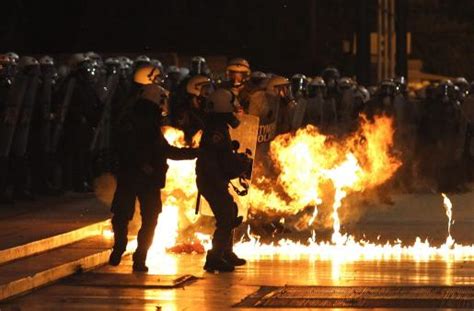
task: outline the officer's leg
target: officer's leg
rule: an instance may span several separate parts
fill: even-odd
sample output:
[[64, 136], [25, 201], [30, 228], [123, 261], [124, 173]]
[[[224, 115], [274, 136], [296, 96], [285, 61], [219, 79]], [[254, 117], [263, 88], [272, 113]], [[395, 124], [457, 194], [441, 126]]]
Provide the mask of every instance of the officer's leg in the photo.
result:
[[8, 204], [13, 203], [13, 200], [8, 196], [7, 195], [7, 188], [9, 184], [10, 180], [9, 178], [11, 173], [10, 168], [10, 161], [8, 157], [0, 157], [0, 204]]
[[199, 187], [201, 193], [208, 202], [215, 217], [216, 221], [216, 229], [214, 233], [212, 242], [213, 246], [211, 250], [208, 253], [204, 269], [208, 271], [212, 271], [216, 270], [221, 271], [234, 271], [234, 266], [223, 259], [226, 249], [228, 249], [232, 234], [232, 230], [234, 229], [236, 220], [234, 216], [234, 201], [225, 184], [219, 185], [213, 185], [201, 184]]
[[112, 221], [112, 225], [114, 233], [114, 244], [113, 251], [108, 262], [112, 265], [118, 265], [120, 262], [122, 254], [125, 252], [127, 244], [128, 224], [134, 214], [136, 191], [132, 184], [127, 183], [124, 179], [119, 177], [117, 183], [117, 188], [115, 192], [111, 210], [113, 214]]
[[160, 190], [156, 187], [151, 185], [144, 185], [138, 192], [138, 196], [140, 204], [141, 218], [142, 222], [140, 230], [139, 230], [137, 239], [138, 245], [133, 257], [134, 263], [133, 267], [135, 271], [149, 271], [145, 264], [146, 262], [147, 253], [153, 241], [154, 234], [158, 219], [158, 216], [161, 211], [162, 205], [160, 194]]
[[[235, 266], [241, 266], [246, 264], [246, 260], [238, 257], [233, 251], [235, 229], [232, 229], [230, 234], [229, 239], [225, 248], [223, 258], [228, 262]], [[238, 207], [236, 203], [234, 202], [232, 210], [233, 214], [233, 218], [237, 221], [236, 222], [233, 227], [234, 228], [241, 224], [238, 221]]]

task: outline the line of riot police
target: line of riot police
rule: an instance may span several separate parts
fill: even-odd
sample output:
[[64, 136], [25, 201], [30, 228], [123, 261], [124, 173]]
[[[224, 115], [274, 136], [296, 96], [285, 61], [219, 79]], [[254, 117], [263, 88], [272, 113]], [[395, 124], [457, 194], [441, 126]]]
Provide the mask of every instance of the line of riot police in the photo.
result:
[[260, 117], [256, 158], [257, 170], [266, 170], [269, 145], [276, 135], [296, 130], [308, 124], [315, 125], [323, 134], [342, 137], [357, 129], [361, 112], [370, 120], [376, 115], [384, 114], [394, 117], [396, 147], [403, 156], [404, 164], [396, 182], [411, 191], [414, 180], [422, 180], [427, 187], [456, 190], [472, 177], [469, 170], [472, 157], [472, 119], [474, 115], [474, 101], [469, 83], [464, 78], [432, 84], [416, 94], [410, 91], [403, 77], [385, 80], [375, 86], [366, 88], [351, 78], [342, 76], [336, 68], [330, 67], [323, 70], [320, 75], [309, 78], [302, 74], [295, 74], [290, 79], [274, 74], [251, 70], [249, 62], [242, 58], [230, 59], [222, 76], [212, 73], [203, 57], [193, 57], [189, 68], [173, 66], [164, 67], [160, 61], [141, 55], [133, 61], [126, 57], [114, 57], [103, 60], [96, 52], [73, 54], [66, 64], [57, 65], [49, 55], [38, 59], [26, 56], [20, 57], [14, 53], [0, 54], [0, 198], [3, 203], [12, 202], [16, 199], [32, 199], [38, 195], [53, 195], [68, 191], [91, 192], [94, 177], [104, 172], [114, 171], [117, 160], [115, 154], [114, 127], [136, 98], [144, 84], [157, 83], [163, 88], [163, 101], [169, 102], [169, 115], [165, 122], [183, 130], [187, 141], [191, 143], [193, 136], [204, 127], [207, 97], [217, 88], [228, 89], [235, 97], [236, 111]]

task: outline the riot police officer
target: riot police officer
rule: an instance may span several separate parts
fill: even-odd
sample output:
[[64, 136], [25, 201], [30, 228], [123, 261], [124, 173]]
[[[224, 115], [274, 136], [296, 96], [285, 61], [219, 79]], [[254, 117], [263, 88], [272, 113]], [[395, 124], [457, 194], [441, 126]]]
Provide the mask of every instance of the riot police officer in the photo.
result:
[[133, 72], [135, 72], [140, 68], [144, 66], [148, 66], [151, 65], [151, 60], [148, 56], [144, 55], [138, 55], [140, 56], [136, 57], [133, 63]]
[[292, 122], [292, 129], [296, 130], [302, 126], [307, 107], [307, 88], [309, 80], [305, 75], [301, 74], [296, 74], [291, 77], [291, 92], [294, 97], [295, 103], [296, 101], [296, 106], [293, 113]]
[[229, 60], [226, 67], [225, 78], [225, 83], [222, 85], [230, 90], [237, 98], [242, 111], [249, 105], [249, 90], [247, 84], [251, 74], [251, 69], [249, 63], [246, 59], [238, 57]]
[[209, 76], [210, 72], [207, 62], [205, 58], [201, 56], [194, 56], [193, 58], [192, 56], [189, 74], [189, 78], [190, 78], [197, 75], [202, 75]]
[[315, 76], [308, 86], [308, 107], [305, 116], [305, 124], [311, 124], [317, 126], [323, 133], [335, 132], [337, 121], [337, 110], [335, 101], [331, 100], [327, 100], [327, 89], [326, 84], [323, 78], [319, 76]]
[[186, 89], [188, 97], [186, 105], [180, 113], [180, 117], [178, 123], [185, 135], [185, 139], [189, 146], [192, 144], [192, 139], [196, 133], [204, 128], [204, 122], [206, 114], [206, 107], [205, 107], [207, 99], [214, 89], [211, 79], [206, 76], [198, 75], [191, 78], [188, 83]]
[[200, 144], [200, 151], [196, 165], [197, 185], [199, 193], [207, 200], [216, 219], [216, 229], [213, 236], [212, 249], [208, 251], [204, 268], [207, 272], [216, 271], [229, 272], [234, 270], [234, 266], [244, 265], [246, 261], [238, 257], [233, 251], [233, 230], [242, 222], [238, 217], [238, 207], [228, 189], [230, 180], [239, 176], [249, 170], [249, 163], [236, 155], [233, 151], [233, 146], [229, 131], [229, 126], [236, 128], [240, 122], [234, 114], [236, 96], [226, 89], [219, 88], [209, 96], [209, 110]]
[[157, 84], [149, 84], [142, 87], [138, 98], [131, 109], [121, 120], [116, 134], [118, 140], [119, 166], [117, 176], [117, 186], [114, 197], [111, 210], [113, 214], [112, 223], [114, 234], [114, 246], [109, 260], [110, 264], [115, 266], [119, 264], [127, 245], [128, 224], [134, 215], [136, 197], [139, 199], [142, 222], [137, 238], [138, 242], [137, 248], [133, 255], [133, 270], [139, 272], [147, 272], [146, 259], [148, 250], [152, 243], [158, 216], [162, 209], [160, 191], [165, 185], [168, 158], [176, 160], [191, 159], [197, 157], [196, 149], [182, 149], [170, 146], [164, 137], [161, 131], [162, 120], [167, 111], [165, 98], [167, 91]]
[[355, 99], [356, 83], [349, 77], [341, 77], [337, 82], [337, 95], [338, 125], [339, 134], [346, 134], [352, 130], [356, 127], [357, 119], [357, 114], [355, 114]]
[[59, 143], [63, 165], [63, 186], [65, 190], [72, 189], [77, 192], [88, 192], [92, 191], [91, 183], [92, 179], [92, 166], [90, 150], [91, 142], [94, 134], [94, 130], [97, 126], [100, 119], [102, 106], [96, 88], [96, 74], [93, 62], [83, 54], [78, 54], [73, 56], [73, 69], [69, 76], [64, 83], [62, 91], [62, 103], [57, 114], [59, 116], [56, 123], [55, 135], [52, 140], [54, 145]]
[[57, 192], [53, 187], [52, 179], [53, 165], [53, 157], [51, 147], [51, 135], [54, 118], [53, 109], [53, 100], [56, 88], [58, 77], [57, 71], [55, 67], [54, 59], [49, 56], [45, 56], [39, 59], [40, 67], [40, 83], [38, 88], [37, 101], [33, 114], [31, 135], [30, 139], [31, 143], [30, 149], [32, 165], [32, 180], [35, 193], [44, 194], [53, 194]]
[[381, 81], [377, 90], [374, 97], [367, 103], [366, 109], [367, 117], [372, 118], [376, 115], [385, 114], [393, 117], [395, 113], [394, 108], [393, 101], [396, 94], [396, 85], [392, 79], [386, 79]]
[[294, 99], [291, 90], [291, 82], [285, 77], [276, 75], [269, 79], [266, 89], [270, 101], [274, 101], [278, 103], [278, 112], [277, 114], [278, 118], [276, 126], [276, 134], [280, 134], [290, 132], [291, 130], [295, 130], [294, 125], [294, 118], [297, 105], [298, 105]]
[[340, 74], [339, 70], [333, 67], [327, 67], [322, 71], [321, 76], [323, 79], [326, 85], [327, 89], [327, 97], [330, 98], [336, 97], [337, 93], [337, 83], [340, 78]]

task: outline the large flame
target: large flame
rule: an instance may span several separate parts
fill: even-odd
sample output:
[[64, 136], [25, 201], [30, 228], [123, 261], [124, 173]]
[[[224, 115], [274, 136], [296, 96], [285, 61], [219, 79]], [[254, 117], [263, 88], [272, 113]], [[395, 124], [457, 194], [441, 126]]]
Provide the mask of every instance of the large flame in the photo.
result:
[[[385, 117], [377, 117], [372, 123], [362, 117], [360, 129], [343, 140], [321, 134], [316, 127], [308, 126], [295, 132], [278, 136], [271, 144], [270, 157], [276, 172], [275, 176], [260, 176], [255, 178], [247, 201], [251, 210], [266, 214], [278, 213], [281, 223], [285, 223], [287, 216], [291, 217], [309, 209], [310, 213], [304, 220], [305, 228], [312, 232], [311, 237], [305, 242], [298, 242], [288, 239], [281, 239], [270, 243], [261, 241], [260, 237], [254, 234], [249, 225], [247, 232], [235, 246], [236, 253], [250, 257], [273, 255], [297, 256], [304, 255], [325, 259], [344, 258], [344, 260], [367, 259], [400, 258], [407, 256], [417, 259], [428, 259], [434, 256], [457, 259], [467, 255], [474, 256], [474, 247], [455, 244], [450, 234], [452, 206], [447, 203], [449, 199], [443, 193], [445, 210], [449, 219], [447, 243], [436, 248], [418, 237], [412, 245], [406, 246], [399, 240], [393, 243], [381, 244], [362, 240], [356, 241], [354, 237], [341, 231], [341, 221], [340, 212], [344, 205], [344, 200], [349, 194], [368, 190], [387, 182], [401, 165], [400, 160], [392, 154], [393, 134], [392, 119]], [[210, 231], [203, 230], [199, 216], [194, 215], [197, 192], [195, 181], [195, 161], [176, 161], [168, 160], [169, 168], [166, 187], [162, 192], [163, 208], [155, 234], [155, 241], [150, 252], [150, 258], [167, 251], [178, 252], [202, 252], [210, 247]], [[318, 208], [325, 204], [331, 207], [332, 236], [330, 241], [317, 241], [315, 232], [311, 228], [321, 221]], [[171, 144], [179, 147], [185, 145], [184, 134], [177, 129], [166, 127], [162, 129], [166, 138]], [[195, 146], [199, 142], [200, 134], [194, 140]]]

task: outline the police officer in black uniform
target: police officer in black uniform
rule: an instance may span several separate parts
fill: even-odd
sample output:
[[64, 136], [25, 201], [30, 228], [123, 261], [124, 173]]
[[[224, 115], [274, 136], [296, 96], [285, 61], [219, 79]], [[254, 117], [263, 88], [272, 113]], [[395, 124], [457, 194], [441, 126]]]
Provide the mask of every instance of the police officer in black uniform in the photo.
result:
[[229, 126], [235, 128], [240, 124], [234, 113], [236, 105], [235, 95], [227, 89], [219, 88], [209, 96], [209, 111], [200, 144], [200, 151], [196, 165], [197, 185], [199, 192], [208, 202], [216, 220], [216, 229], [213, 236], [212, 249], [208, 252], [204, 269], [210, 272], [214, 271], [229, 272], [233, 271], [235, 266], [245, 265], [246, 261], [238, 257], [233, 251], [233, 230], [243, 221], [238, 216], [238, 207], [228, 189], [230, 180], [240, 176], [249, 171], [251, 164], [246, 157], [240, 157], [234, 150], [229, 131]]
[[155, 83], [143, 86], [140, 96], [131, 109], [120, 122], [120, 128], [117, 132], [119, 161], [117, 177], [117, 187], [111, 209], [113, 213], [112, 224], [114, 232], [114, 247], [109, 260], [110, 264], [115, 266], [119, 264], [127, 244], [128, 223], [134, 215], [135, 201], [138, 196], [142, 220], [142, 224], [138, 234], [138, 246], [133, 256], [133, 270], [139, 272], [146, 272], [149, 268], [145, 265], [148, 250], [152, 243], [158, 216], [161, 211], [162, 206], [159, 189], [164, 188], [167, 169], [167, 159], [181, 160], [195, 158], [198, 150], [185, 148], [181, 149], [169, 145], [162, 133], [160, 127], [166, 111], [164, 99], [168, 92]]

